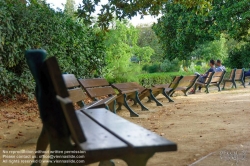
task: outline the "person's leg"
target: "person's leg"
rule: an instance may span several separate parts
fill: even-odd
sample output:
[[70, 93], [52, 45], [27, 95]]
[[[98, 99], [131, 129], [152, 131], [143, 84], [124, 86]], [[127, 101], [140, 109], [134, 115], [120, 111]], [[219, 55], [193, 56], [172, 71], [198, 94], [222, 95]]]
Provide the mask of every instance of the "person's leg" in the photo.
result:
[[[202, 76], [199, 77], [199, 82], [204, 83], [205, 83], [205, 80], [206, 78]], [[199, 86], [198, 90], [201, 91], [201, 88], [203, 87]]]

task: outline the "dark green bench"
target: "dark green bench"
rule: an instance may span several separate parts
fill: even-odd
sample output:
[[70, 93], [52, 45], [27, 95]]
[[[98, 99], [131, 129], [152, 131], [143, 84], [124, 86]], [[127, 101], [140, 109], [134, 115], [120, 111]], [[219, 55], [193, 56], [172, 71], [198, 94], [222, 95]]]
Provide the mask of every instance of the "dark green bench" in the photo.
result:
[[187, 96], [187, 92], [193, 87], [199, 77], [199, 75], [192, 75], [190, 76], [183, 76], [183, 77], [179, 82], [178, 86], [174, 89], [171, 95], [171, 96], [177, 91], [181, 91], [183, 92], [185, 96]]
[[[50, 165], [59, 165], [52, 163], [60, 162], [60, 165], [85, 165], [96, 162], [101, 161], [100, 165], [104, 165], [104, 163], [109, 163], [110, 166], [114, 164], [108, 161], [115, 158], [123, 159], [129, 166], [145, 166], [149, 158], [157, 152], [177, 151], [177, 145], [170, 141], [150, 131], [132, 123], [103, 108], [91, 109], [85, 109], [75, 110], [68, 92], [60, 70], [55, 57], [50, 57], [45, 62], [46, 54], [43, 50], [32, 50], [26, 52], [26, 57], [28, 65], [36, 82], [36, 86], [35, 95], [38, 103], [40, 115], [43, 125], [42, 131], [39, 137], [36, 150], [41, 152], [35, 154], [38, 156], [34, 160], [34, 165], [42, 159], [40, 157], [46, 149], [48, 144], [50, 145], [50, 154], [56, 157], [49, 158]], [[67, 155], [74, 156], [78, 155], [77, 161], [72, 157], [65, 158], [65, 151]], [[69, 162], [78, 162], [78, 163], [69, 164]]]
[[[87, 98], [87, 97], [83, 91], [75, 75], [71, 74], [64, 74], [62, 75], [67, 88], [70, 96], [69, 98], [71, 99], [73, 103], [77, 103], [79, 106], [85, 108], [83, 109], [98, 108], [105, 108], [110, 110], [115, 113], [116, 97], [117, 97], [115, 93], [111, 87], [105, 87], [97, 89], [92, 89], [85, 91], [89, 94], [92, 94], [92, 98], [91, 96], [92, 102], [90, 103], [84, 103], [84, 100], [88, 99]], [[95, 97], [100, 97], [105, 96], [105, 98], [99, 99]]]
[[[90, 98], [95, 99], [95, 97], [107, 95], [105, 96], [108, 96], [116, 94], [115, 90], [111, 87], [106, 79], [102, 78], [96, 78], [94, 79], [80, 79], [78, 80], [81, 85], [83, 88], [87, 93]], [[117, 93], [116, 102], [118, 104], [118, 108], [114, 110], [120, 110], [122, 105], [124, 105], [126, 109], [130, 112], [130, 116], [133, 117], [138, 117], [139, 115], [128, 105], [127, 101], [130, 96], [134, 96], [137, 95], [137, 90], [139, 89], [126, 89], [126, 90], [118, 94]], [[147, 108], [142, 105], [142, 110], [148, 110]]]
[[128, 94], [126, 100], [132, 99], [134, 101], [134, 105], [136, 105], [138, 103], [141, 107], [142, 110], [148, 110], [141, 101], [143, 99], [146, 97], [148, 98], [148, 102], [151, 102], [149, 101], [154, 100], [157, 106], [162, 106], [162, 104], [154, 97], [153, 93], [157, 91], [161, 91], [161, 89], [155, 88], [146, 88], [136, 82], [129, 82], [125, 83], [118, 83], [112, 84], [112, 87], [116, 89], [119, 93], [119, 94], [123, 94], [127, 91], [136, 90], [135, 93], [133, 93], [129, 95]]
[[196, 91], [197, 87], [206, 88], [205, 92], [208, 93], [209, 93], [209, 89], [208, 89], [211, 82], [214, 74], [216, 73], [214, 72], [209, 72], [207, 75], [206, 80], [205, 78], [205, 82], [201, 82], [197, 81], [194, 86], [195, 88], [194, 89], [194, 93], [196, 93]]
[[232, 89], [233, 87], [237, 88], [236, 81], [240, 81], [243, 86], [245, 87], [244, 76], [244, 68], [240, 69], [235, 69], [237, 68], [233, 69], [232, 70], [230, 74], [230, 77], [228, 79], [224, 79], [223, 82], [224, 84], [222, 89], [226, 89], [225, 88], [226, 83], [232, 83]]
[[221, 91], [220, 85], [224, 78], [226, 71], [222, 71], [220, 72], [215, 72], [209, 85], [210, 86], [216, 86], [218, 89], [218, 91]]
[[170, 84], [158, 84], [152, 85], [156, 88], [161, 89], [163, 90], [160, 92], [154, 92], [153, 94], [155, 97], [159, 95], [160, 93], [164, 95], [169, 101], [170, 102], [174, 102], [172, 98], [169, 97], [173, 94], [174, 91], [177, 87], [180, 81], [183, 77], [184, 76], [175, 76]]

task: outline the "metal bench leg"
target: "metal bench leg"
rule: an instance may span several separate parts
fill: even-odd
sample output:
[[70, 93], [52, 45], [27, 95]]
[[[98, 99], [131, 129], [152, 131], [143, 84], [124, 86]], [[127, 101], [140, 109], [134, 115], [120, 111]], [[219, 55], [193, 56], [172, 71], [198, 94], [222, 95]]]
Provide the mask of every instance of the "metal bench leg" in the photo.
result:
[[172, 92], [171, 92], [169, 96], [172, 97], [174, 96], [172, 95], [176, 92], [174, 91]]
[[182, 91], [184, 94], [184, 96], [188, 96], [187, 91], [188, 93], [188, 90], [184, 90]]
[[196, 91], [198, 85], [195, 85], [194, 88], [194, 93], [195, 95]]
[[154, 155], [154, 153], [149, 153], [151, 154], [133, 154], [127, 155], [127, 156], [122, 158], [127, 164], [129, 166], [146, 166], [148, 159]]
[[223, 86], [222, 90], [226, 89], [225, 88], [225, 83], [227, 82], [222, 82], [224, 83]]
[[236, 89], [237, 88], [236, 83], [237, 82], [233, 81], [233, 85], [235, 88]]
[[118, 108], [115, 110], [117, 111], [121, 110], [122, 105], [123, 104], [118, 102]]
[[217, 85], [219, 93], [221, 90], [220, 85]]
[[174, 102], [165, 91], [165, 89], [163, 89], [162, 93], [169, 101], [170, 102]]
[[148, 111], [148, 107], [147, 109], [141, 102], [138, 95], [138, 92], [136, 92], [136, 102], [141, 106], [141, 110], [144, 111]]
[[152, 90], [150, 90], [150, 98], [154, 100], [155, 101], [157, 106], [163, 106], [154, 96], [152, 93]]
[[209, 93], [209, 88], [210, 87], [206, 86], [206, 93]]
[[146, 102], [150, 103], [152, 99], [150, 96], [146, 96], [148, 97], [148, 101]]
[[245, 84], [244, 80], [241, 80], [242, 84], [244, 87], [244, 89], [245, 87], [246, 89]]
[[109, 107], [109, 110], [116, 114], [116, 101], [114, 101], [110, 103], [108, 107]]
[[130, 113], [130, 117], [139, 117], [139, 115], [132, 110], [129, 106], [126, 100], [127, 100], [126, 96], [127, 97], [125, 93], [124, 95], [124, 102], [123, 100], [124, 104], [123, 105], [128, 109]]

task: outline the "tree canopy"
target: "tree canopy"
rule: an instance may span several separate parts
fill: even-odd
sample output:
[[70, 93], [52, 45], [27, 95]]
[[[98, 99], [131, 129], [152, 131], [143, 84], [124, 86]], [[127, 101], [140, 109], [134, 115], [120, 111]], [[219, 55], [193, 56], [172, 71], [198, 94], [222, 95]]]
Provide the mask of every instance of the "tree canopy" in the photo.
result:
[[208, 13], [204, 14], [197, 14], [192, 8], [188, 8], [181, 4], [175, 4], [168, 2], [165, 6], [163, 13], [164, 14], [153, 27], [162, 44], [165, 54], [165, 56], [171, 60], [177, 57], [182, 60], [187, 59], [191, 57], [191, 52], [197, 48], [197, 44], [201, 44], [208, 41], [217, 40], [220, 38], [221, 33], [229, 34], [228, 36], [237, 40], [248, 40], [248, 31], [250, 27], [250, 0], [225, 0], [227, 1], [214, 0], [212, 3], [212, 9]]
[[63, 72], [67, 72], [75, 74], [78, 77], [92, 77], [95, 73], [100, 74], [102, 69], [105, 65], [105, 50], [102, 33], [98, 33], [97, 29], [90, 28], [66, 14], [61, 11], [56, 11], [52, 9], [45, 2], [37, 3], [33, 1], [28, 5], [19, 1], [11, 0], [0, 0], [0, 81], [0, 95], [8, 96], [8, 95], [12, 96], [17, 93], [21, 94], [24, 93], [29, 94], [33, 92], [34, 84], [32, 77], [28, 69], [24, 55], [25, 50], [42, 48], [46, 50], [50, 56], [56, 56]]
[[[195, 9], [197, 12], [201, 12], [207, 10], [211, 7], [211, 4], [212, 0], [172, 0], [137, 0], [108, 0], [107, 4], [103, 4], [102, 3], [100, 12], [98, 14], [98, 25], [104, 29], [107, 29], [111, 20], [115, 17], [119, 19], [127, 18], [131, 19], [134, 16], [139, 15], [142, 17], [146, 15], [153, 15], [158, 16], [161, 12], [161, 11], [167, 3], [170, 3], [181, 4], [189, 8]], [[85, 23], [91, 23], [92, 15], [90, 15], [96, 11], [96, 6], [100, 4], [100, 0], [83, 0], [81, 5], [79, 5], [78, 10], [78, 16], [82, 18]]]

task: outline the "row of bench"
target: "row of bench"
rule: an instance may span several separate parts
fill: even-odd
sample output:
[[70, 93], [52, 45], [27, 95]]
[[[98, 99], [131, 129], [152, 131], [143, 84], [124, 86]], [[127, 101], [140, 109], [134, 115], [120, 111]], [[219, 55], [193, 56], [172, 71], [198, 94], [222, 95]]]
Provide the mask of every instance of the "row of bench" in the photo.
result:
[[[135, 82], [122, 83], [118, 83], [110, 85], [107, 80], [103, 78], [87, 79], [78, 79], [72, 74], [63, 74], [63, 77], [69, 92], [72, 101], [78, 103], [79, 106], [86, 108], [96, 108], [103, 104], [105, 105], [105, 107], [115, 113], [116, 113], [116, 110], [121, 110], [123, 104], [129, 112], [131, 117], [138, 117], [139, 115], [128, 105], [127, 101], [131, 99], [134, 101], [134, 105], [139, 104], [142, 111], [148, 111], [147, 107], [140, 101], [146, 97], [147, 97], [149, 102], [153, 100], [157, 106], [163, 106], [156, 98], [159, 94], [163, 94], [170, 102], [174, 102], [173, 101], [170, 96], [171, 96], [177, 91], [182, 91], [187, 97], [187, 93], [193, 86], [195, 89], [200, 86], [206, 88], [206, 92], [209, 93], [209, 87], [214, 86], [218, 87], [218, 91], [221, 91], [220, 84], [224, 81], [223, 90], [227, 82], [232, 82], [232, 84], [236, 89], [236, 85], [235, 81], [241, 81], [244, 86], [243, 77], [244, 69], [233, 69], [230, 75], [230, 79], [224, 79], [225, 71], [221, 72], [210, 72], [207, 77], [204, 83], [197, 81], [199, 75], [183, 76], [176, 76], [170, 84], [162, 84], [154, 85], [150, 88], [146, 88], [142, 86]], [[82, 91], [82, 87], [87, 94], [94, 102], [89, 105], [84, 105], [82, 101], [86, 99], [84, 92]], [[105, 97], [104, 99], [100, 99], [101, 97]], [[118, 108], [116, 108], [116, 104], [118, 104]]]
[[[126, 103], [129, 99], [133, 100], [135, 104], [139, 104], [143, 111], [149, 110], [140, 101], [147, 96], [148, 101], [154, 100], [157, 106], [163, 106], [156, 98], [158, 94], [163, 94], [170, 102], [174, 102], [170, 97], [177, 91], [181, 91], [186, 95], [191, 87], [197, 88], [198, 86], [205, 87], [208, 94], [208, 86], [217, 86], [220, 92], [220, 85], [224, 78], [225, 72], [209, 73], [205, 83], [201, 83], [196, 80], [200, 77], [196, 75], [190, 76], [176, 76], [170, 84], [155, 85], [150, 88], [145, 88], [137, 83], [133, 82], [129, 83], [122, 83], [109, 85], [108, 81], [102, 78], [94, 79], [81, 79], [77, 80], [73, 74], [61, 74], [60, 70], [55, 57], [52, 57], [45, 60], [46, 54], [43, 50], [32, 50], [26, 52], [26, 56], [27, 62], [34, 77], [36, 82], [36, 96], [43, 125], [42, 131], [37, 143], [37, 150], [45, 151], [49, 143], [51, 151], [60, 150], [68, 151], [73, 150], [82, 150], [87, 151], [84, 160], [85, 164], [101, 161], [101, 165], [103, 164], [114, 165], [108, 159], [118, 158], [122, 159], [130, 165], [146, 165], [147, 160], [156, 152], [173, 151], [177, 151], [177, 145], [174, 143], [154, 133], [132, 123], [112, 113], [124, 106], [129, 110], [131, 118], [140, 116]], [[224, 79], [224, 87], [226, 82], [232, 82], [236, 88], [235, 81], [238, 81], [239, 74], [239, 69], [233, 69], [229, 79]], [[86, 99], [85, 92], [94, 101], [88, 104], [82, 103]], [[76, 103], [81, 108], [75, 111], [73, 103]], [[35, 162], [42, 159], [38, 157], [43, 153], [38, 153]]]
[[224, 79], [224, 78], [226, 71], [220, 72], [209, 72], [207, 77], [204, 83], [198, 82], [195, 85], [195, 87], [194, 94], [198, 86], [206, 88], [205, 92], [209, 93], [209, 86], [216, 86], [218, 87], [218, 91], [221, 91], [220, 85], [223, 81], [223, 88], [221, 89], [225, 89], [225, 87], [227, 83], [231, 83], [232, 87], [237, 88], [236, 81], [240, 81], [245, 88], [244, 75], [244, 68], [242, 69], [238, 69], [234, 68], [236, 69], [232, 69], [230, 75], [228, 79]]

